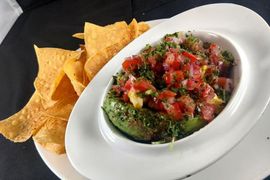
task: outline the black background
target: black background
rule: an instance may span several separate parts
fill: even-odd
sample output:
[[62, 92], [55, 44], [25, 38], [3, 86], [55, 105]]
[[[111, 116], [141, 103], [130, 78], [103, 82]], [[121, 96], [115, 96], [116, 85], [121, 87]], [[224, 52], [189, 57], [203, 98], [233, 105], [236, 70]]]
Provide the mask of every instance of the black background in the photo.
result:
[[[33, 43], [41, 47], [49, 46], [75, 50], [81, 42], [71, 37], [71, 35], [77, 32], [82, 32], [85, 21], [89, 21], [97, 24], [104, 25], [122, 20], [130, 21], [134, 16], [138, 20], [149, 20], [163, 18], [168, 18], [174, 15], [194, 7], [211, 3], [224, 2], [231, 2], [245, 6], [255, 11], [259, 14], [270, 24], [270, 1], [264, 0], [258, 1], [250, 0], [228, 1], [192, 0], [100, 0], [18, 0], [24, 12], [18, 19], [0, 46], [0, 119], [6, 118], [21, 109], [27, 102], [34, 91], [33, 82], [37, 72], [37, 64], [33, 49]], [[24, 143], [15, 144], [7, 140], [0, 136], [0, 179], [28, 179], [57, 179], [57, 177], [48, 169], [39, 156], [31, 139]]]

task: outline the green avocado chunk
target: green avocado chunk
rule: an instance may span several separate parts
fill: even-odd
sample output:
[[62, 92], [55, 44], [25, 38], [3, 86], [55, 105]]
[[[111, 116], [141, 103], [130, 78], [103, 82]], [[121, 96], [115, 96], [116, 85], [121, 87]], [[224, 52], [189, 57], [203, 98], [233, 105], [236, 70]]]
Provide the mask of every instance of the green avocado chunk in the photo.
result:
[[113, 125], [130, 138], [137, 141], [149, 143], [154, 142], [170, 142], [173, 138], [177, 140], [189, 135], [203, 127], [206, 123], [199, 118], [188, 118], [181, 121], [177, 121], [173, 120], [167, 115], [163, 113], [153, 111], [149, 109], [145, 108], [137, 109], [133, 107], [133, 105], [124, 102], [117, 97], [110, 91], [105, 98], [104, 102], [102, 107], [106, 114], [108, 118], [112, 123]]

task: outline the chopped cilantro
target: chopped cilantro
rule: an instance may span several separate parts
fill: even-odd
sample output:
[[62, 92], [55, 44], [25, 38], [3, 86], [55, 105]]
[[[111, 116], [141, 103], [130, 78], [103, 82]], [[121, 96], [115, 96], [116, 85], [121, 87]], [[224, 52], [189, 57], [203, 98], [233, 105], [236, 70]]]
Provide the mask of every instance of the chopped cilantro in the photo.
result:
[[138, 69], [138, 72], [139, 76], [149, 80], [149, 81], [153, 82], [155, 80], [155, 76], [153, 71], [151, 69], [150, 65], [149, 65], [145, 63]]
[[234, 58], [232, 54], [233, 53], [231, 53], [227, 51], [222, 51], [221, 54], [224, 60], [230, 63], [233, 63], [234, 62]]
[[164, 39], [168, 37], [178, 37], [178, 32], [177, 32], [170, 34], [166, 34], [164, 38]]

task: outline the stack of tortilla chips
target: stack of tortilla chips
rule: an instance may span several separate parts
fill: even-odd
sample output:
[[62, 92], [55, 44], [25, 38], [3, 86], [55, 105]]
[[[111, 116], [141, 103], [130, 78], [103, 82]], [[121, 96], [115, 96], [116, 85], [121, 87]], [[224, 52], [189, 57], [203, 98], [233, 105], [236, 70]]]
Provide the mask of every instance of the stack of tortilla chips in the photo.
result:
[[81, 45], [80, 50], [74, 51], [55, 48], [41, 48], [34, 46], [39, 66], [39, 71], [34, 83], [35, 91], [29, 101], [24, 108], [9, 118], [0, 121], [0, 133], [10, 140], [16, 142], [23, 142], [27, 140], [31, 137], [42, 146], [49, 150], [59, 154], [65, 153], [65, 147], [64, 143], [65, 131], [68, 119], [74, 105], [80, 95], [87, 85], [104, 65], [117, 53], [130, 42], [141, 34], [149, 29], [148, 25], [142, 22], [138, 23], [134, 18], [129, 25], [125, 22], [117, 22], [113, 24], [102, 27], [91, 23], [85, 23], [84, 29], [84, 33], [79, 33], [72, 35], [77, 38], [84, 39], [86, 45]]

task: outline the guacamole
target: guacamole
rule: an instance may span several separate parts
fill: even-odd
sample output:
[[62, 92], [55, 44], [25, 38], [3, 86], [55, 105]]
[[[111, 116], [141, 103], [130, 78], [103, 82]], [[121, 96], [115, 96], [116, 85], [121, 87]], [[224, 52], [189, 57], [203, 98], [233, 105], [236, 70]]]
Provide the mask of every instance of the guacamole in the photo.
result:
[[148, 45], [142, 50], [140, 54], [126, 58], [122, 64], [122, 70], [113, 77], [114, 81], [112, 87], [106, 96], [102, 107], [110, 122], [120, 131], [129, 138], [136, 141], [147, 143], [164, 143], [174, 141], [185, 137], [200, 129], [212, 121], [224, 108], [228, 102], [232, 93], [233, 89], [232, 73], [234, 64], [234, 57], [230, 52], [223, 50], [215, 43], [204, 42], [190, 33], [185, 34], [178, 32], [172, 34], [168, 34], [163, 38], [161, 42], [154, 46]]

